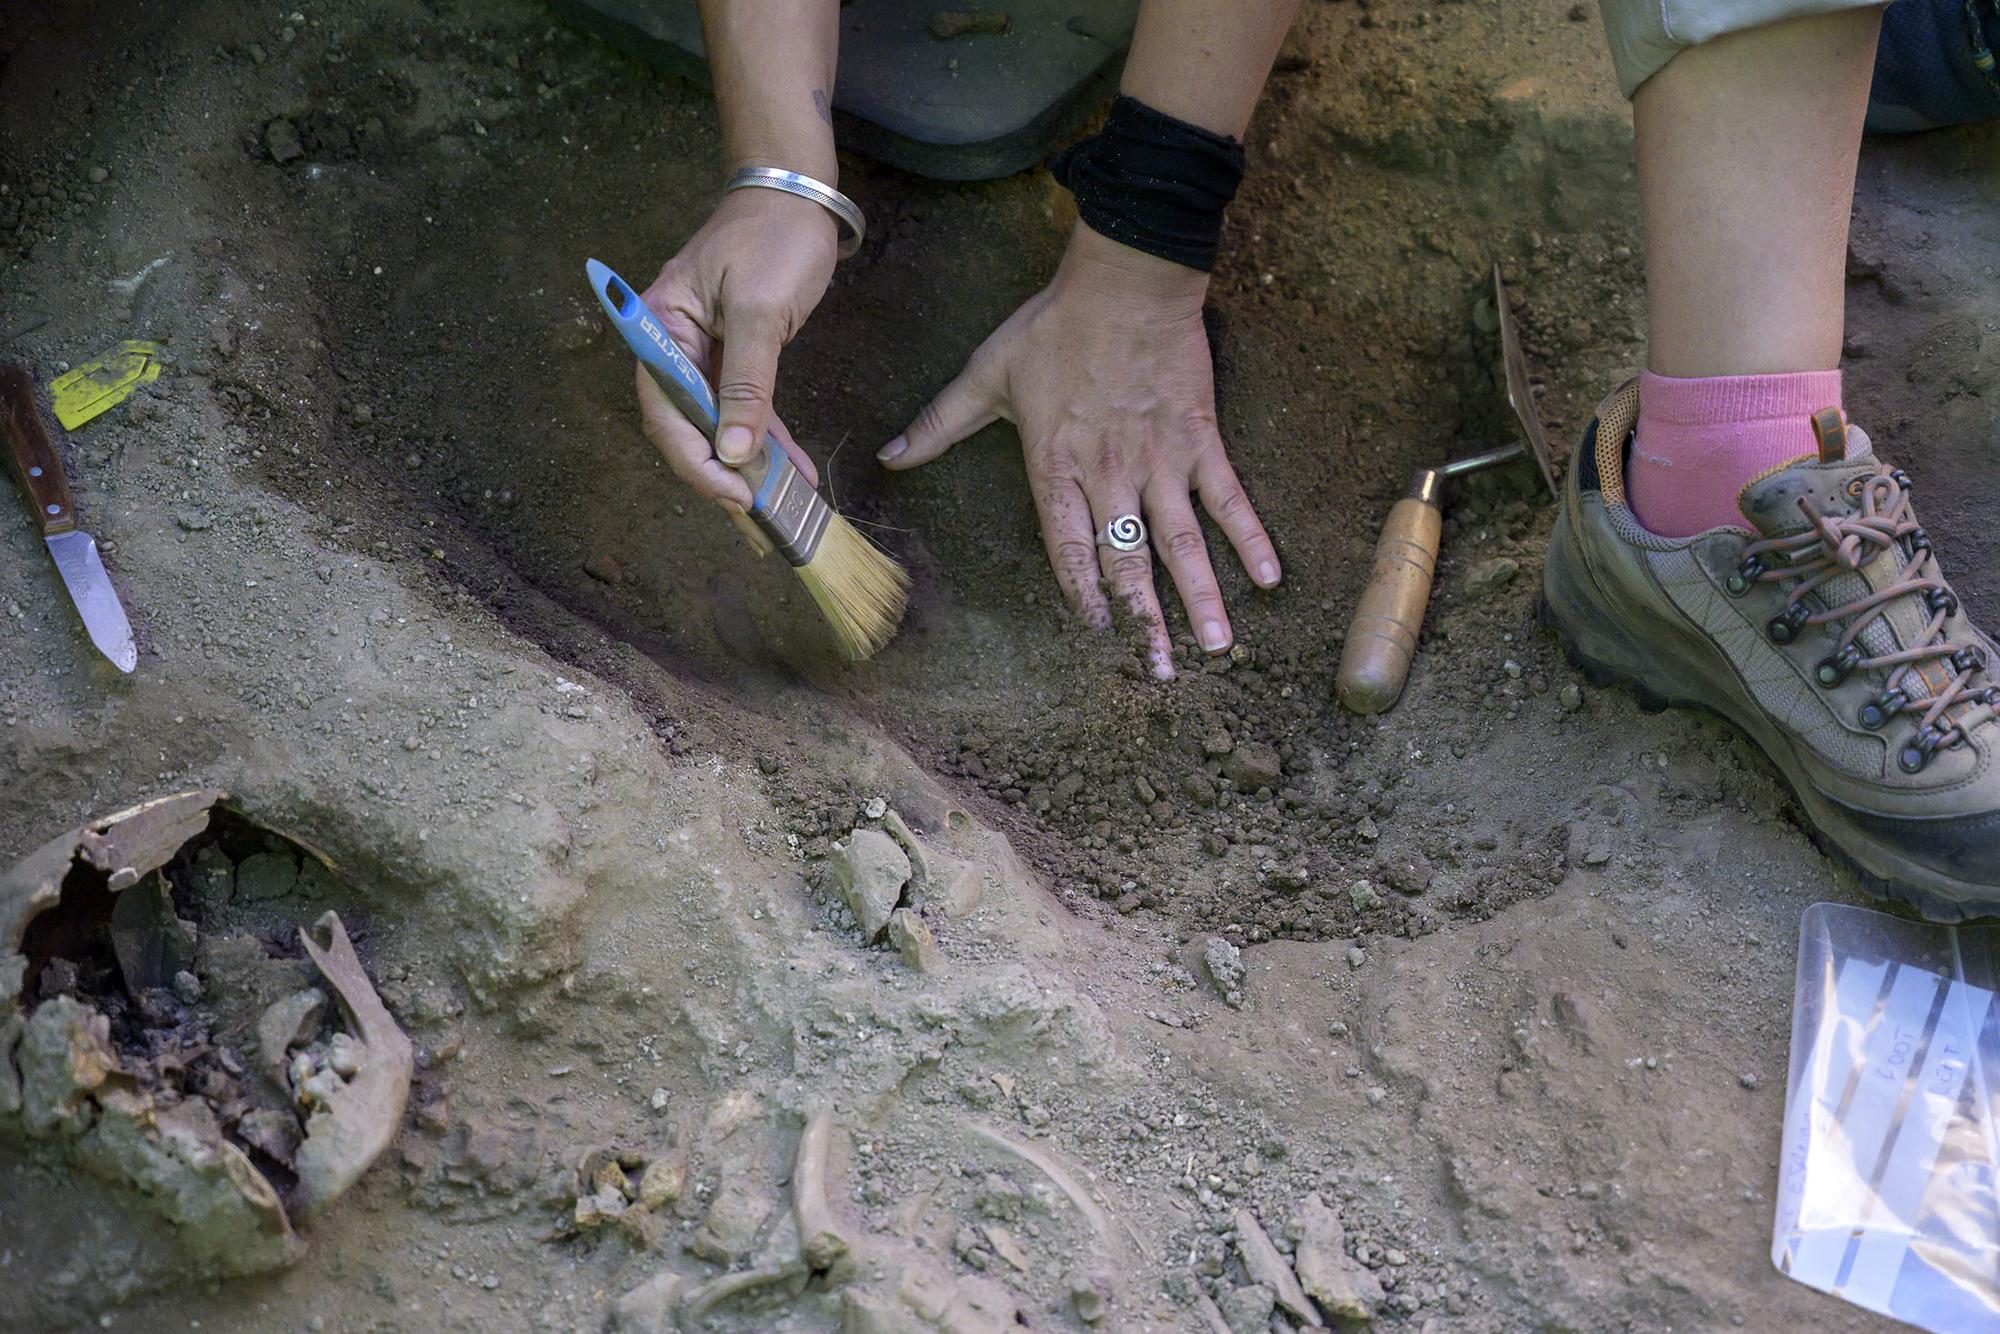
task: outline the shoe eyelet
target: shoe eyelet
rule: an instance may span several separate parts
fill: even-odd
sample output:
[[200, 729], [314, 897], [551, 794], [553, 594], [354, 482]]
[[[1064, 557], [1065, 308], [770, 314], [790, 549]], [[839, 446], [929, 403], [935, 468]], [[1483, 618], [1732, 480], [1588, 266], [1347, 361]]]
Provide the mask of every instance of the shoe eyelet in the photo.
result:
[[1902, 690], [1890, 690], [1866, 704], [1859, 710], [1858, 721], [1867, 730], [1878, 731], [1885, 727], [1892, 718], [1897, 715], [1908, 701], [1908, 696]]
[[1848, 496], [1853, 499], [1859, 499], [1865, 491], [1868, 479], [1864, 477], [1856, 477], [1849, 482], [1845, 489]]
[[1969, 675], [1985, 669], [1987, 665], [1987, 656], [1984, 650], [1976, 646], [1968, 646], [1952, 654], [1947, 661], [1959, 675]]
[[1801, 602], [1789, 602], [1781, 614], [1767, 623], [1767, 631], [1772, 641], [1782, 645], [1794, 642], [1811, 614], [1808, 608]]
[[1900, 750], [1898, 757], [1899, 766], [1905, 773], [1913, 775], [1920, 772], [1926, 767], [1942, 740], [1942, 735], [1933, 727], [1927, 726], [1919, 729], [1911, 741]]
[[1895, 481], [1899, 488], [1905, 492], [1911, 492], [1914, 488], [1913, 480], [1902, 468], [1891, 469], [1890, 477]]
[[1859, 664], [1862, 655], [1857, 645], [1850, 642], [1833, 655], [1821, 660], [1815, 667], [1815, 679], [1822, 688], [1831, 690], [1839, 687]]
[[1934, 614], [1941, 614], [1947, 617], [1957, 614], [1959, 603], [1955, 594], [1946, 589], [1934, 588], [1926, 591], [1924, 599], [1927, 608]]
[[1739, 598], [1747, 594], [1764, 571], [1764, 565], [1760, 556], [1751, 556], [1742, 561], [1724, 581], [1724, 589], [1729, 596]]
[[1919, 553], [1929, 553], [1933, 551], [1932, 543], [1925, 529], [1919, 527], [1909, 538], [1910, 545], [1913, 555]]

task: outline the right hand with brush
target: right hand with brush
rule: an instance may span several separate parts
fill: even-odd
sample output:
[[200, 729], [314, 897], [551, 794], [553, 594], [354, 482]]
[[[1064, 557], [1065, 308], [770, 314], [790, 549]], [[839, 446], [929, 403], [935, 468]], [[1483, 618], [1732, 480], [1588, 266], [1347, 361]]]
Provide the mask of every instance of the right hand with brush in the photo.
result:
[[675, 473], [699, 494], [739, 513], [751, 505], [753, 488], [736, 469], [759, 455], [766, 430], [775, 435], [810, 482], [818, 484], [816, 468], [771, 410], [778, 355], [825, 293], [835, 259], [835, 230], [830, 216], [809, 201], [769, 190], [747, 189], [728, 193], [702, 228], [665, 266], [641, 298], [715, 388], [719, 424], [715, 446], [673, 406], [641, 366], [635, 372], [644, 430]]
[[[669, 260], [641, 298], [715, 388], [719, 426], [714, 444], [675, 409], [642, 368], [635, 373], [645, 432], [675, 473], [699, 494], [740, 515], [752, 502], [752, 487], [735, 469], [759, 456], [766, 431], [774, 434], [809, 482], [818, 485], [817, 469], [771, 411], [779, 353], [816, 307], [827, 289], [840, 247], [841, 227], [830, 207], [781, 188], [730, 188], [698, 232]], [[789, 0], [703, 0], [702, 18], [732, 184], [757, 169], [794, 173], [832, 187], [838, 174], [830, 116], [837, 36], [837, 5], [816, 5], [802, 23], [799, 6]]]

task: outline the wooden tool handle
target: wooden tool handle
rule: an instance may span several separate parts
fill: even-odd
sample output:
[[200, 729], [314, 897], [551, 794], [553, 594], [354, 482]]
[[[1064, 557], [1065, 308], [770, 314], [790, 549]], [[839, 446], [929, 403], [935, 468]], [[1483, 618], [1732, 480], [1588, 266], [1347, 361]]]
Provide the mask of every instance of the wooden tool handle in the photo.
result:
[[74, 530], [76, 523], [72, 496], [35, 398], [33, 382], [27, 371], [17, 366], [0, 366], [0, 431], [5, 437], [9, 461], [29, 498], [44, 537]]
[[1442, 515], [1434, 485], [1399, 501], [1390, 512], [1379, 539], [1368, 584], [1358, 604], [1348, 632], [1336, 678], [1337, 698], [1344, 707], [1364, 715], [1380, 714], [1394, 705], [1403, 691], [1429, 599], [1441, 537]]

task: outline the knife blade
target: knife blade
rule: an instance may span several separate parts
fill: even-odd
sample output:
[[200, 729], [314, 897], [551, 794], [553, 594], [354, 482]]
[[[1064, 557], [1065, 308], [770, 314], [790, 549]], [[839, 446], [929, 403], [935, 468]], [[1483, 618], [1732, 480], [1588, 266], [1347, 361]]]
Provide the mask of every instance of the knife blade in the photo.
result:
[[77, 525], [73, 499], [36, 402], [32, 378], [19, 366], [0, 366], [0, 433], [5, 435], [8, 459], [17, 476], [60, 575], [95, 647], [123, 673], [136, 668], [137, 653], [129, 621], [101, 560], [94, 539]]

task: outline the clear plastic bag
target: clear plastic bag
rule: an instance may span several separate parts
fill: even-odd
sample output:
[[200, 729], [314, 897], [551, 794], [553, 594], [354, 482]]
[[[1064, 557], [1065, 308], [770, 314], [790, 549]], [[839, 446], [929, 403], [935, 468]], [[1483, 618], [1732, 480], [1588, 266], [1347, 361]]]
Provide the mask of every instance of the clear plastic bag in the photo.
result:
[[2000, 1131], [2000, 1004], [2000, 926], [1942, 927], [1847, 905], [1816, 904], [1803, 914], [1795, 994], [1790, 1066], [1772, 1255], [1778, 1270], [1807, 1285], [1939, 1334], [2000, 1330]]

